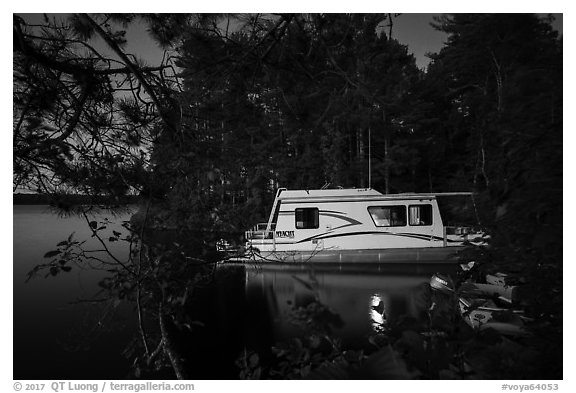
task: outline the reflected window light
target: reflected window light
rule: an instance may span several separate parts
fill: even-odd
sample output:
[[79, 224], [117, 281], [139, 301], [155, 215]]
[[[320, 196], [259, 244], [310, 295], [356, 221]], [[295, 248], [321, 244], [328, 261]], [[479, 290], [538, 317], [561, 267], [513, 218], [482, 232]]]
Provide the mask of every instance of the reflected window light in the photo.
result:
[[386, 317], [386, 306], [384, 301], [380, 294], [375, 294], [371, 296], [369, 313], [372, 327], [375, 332], [380, 332], [387, 322]]

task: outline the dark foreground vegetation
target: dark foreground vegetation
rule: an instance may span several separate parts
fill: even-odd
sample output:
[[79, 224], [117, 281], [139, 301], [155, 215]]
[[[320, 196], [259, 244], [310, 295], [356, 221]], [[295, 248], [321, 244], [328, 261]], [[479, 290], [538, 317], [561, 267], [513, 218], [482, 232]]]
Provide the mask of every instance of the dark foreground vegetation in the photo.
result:
[[[491, 247], [475, 256], [483, 272], [507, 272], [510, 282], [524, 286], [523, 305], [534, 319], [531, 357], [502, 357], [502, 353], [518, 353], [516, 346], [491, 336], [475, 342], [485, 365], [495, 358], [508, 360], [507, 367], [470, 375], [475, 378], [562, 378], [562, 41], [547, 20], [528, 14], [458, 14], [437, 19], [434, 27], [448, 34], [445, 46], [434, 55], [426, 72], [418, 69], [407, 48], [393, 38], [394, 21], [403, 15], [375, 14], [188, 15], [184, 14], [108, 15], [78, 15], [62, 16], [14, 16], [14, 189], [24, 186], [55, 197], [70, 192], [115, 200], [138, 193], [142, 205], [127, 234], [103, 235], [100, 240], [136, 242], [129, 260], [112, 259], [111, 278], [102, 283], [112, 297], [133, 301], [140, 320], [138, 340], [131, 347], [137, 377], [148, 370], [168, 370], [180, 379], [195, 374], [183, 365], [172, 333], [184, 330], [198, 332], [203, 326], [186, 320], [185, 307], [197, 286], [214, 276], [212, 248], [220, 233], [238, 233], [265, 217], [276, 188], [368, 187], [368, 145], [371, 149], [371, 186], [385, 193], [475, 191], [480, 222], [491, 235]], [[145, 25], [156, 42], [168, 51], [161, 63], [150, 66], [131, 54], [123, 29], [138, 23]], [[53, 274], [69, 271], [71, 261], [82, 263], [81, 243], [69, 237], [47, 256], [50, 262], [42, 266]], [[422, 329], [415, 329], [415, 334], [399, 338], [415, 352], [401, 351], [407, 359], [428, 359], [414, 348], [431, 348], [422, 337], [442, 346], [450, 345], [444, 336], [422, 336]], [[313, 377], [352, 377], [337, 370], [322, 368], [323, 357], [306, 365]], [[461, 369], [448, 374], [429, 368], [424, 372], [398, 375], [403, 378], [465, 377]], [[242, 377], [273, 377], [257, 371], [258, 359], [247, 357], [243, 367]], [[205, 236], [194, 246], [176, 238], [187, 230], [201, 231]], [[171, 229], [175, 234], [163, 242], [155, 242], [154, 228]], [[97, 238], [106, 230], [102, 223], [86, 220]], [[84, 215], [89, 208], [71, 203], [64, 208]], [[281, 377], [304, 376], [291, 369], [275, 374]], [[524, 359], [537, 357], [536, 366], [524, 368]], [[462, 351], [438, 351], [460, 357]], [[332, 361], [340, 355], [324, 354]]]

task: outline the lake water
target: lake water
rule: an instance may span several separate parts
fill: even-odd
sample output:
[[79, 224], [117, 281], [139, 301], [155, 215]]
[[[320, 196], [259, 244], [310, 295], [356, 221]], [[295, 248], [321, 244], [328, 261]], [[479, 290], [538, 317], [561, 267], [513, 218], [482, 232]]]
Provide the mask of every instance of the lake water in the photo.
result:
[[[415, 314], [417, 310], [413, 298], [414, 291], [435, 272], [450, 270], [446, 265], [404, 263], [400, 265], [389, 264], [349, 265], [227, 265], [220, 268], [212, 285], [199, 291], [190, 314], [201, 322], [189, 351], [195, 357], [190, 362], [193, 371], [190, 376], [198, 379], [239, 378], [235, 362], [241, 355], [253, 350], [262, 357], [271, 356], [270, 348], [293, 338], [309, 334], [302, 312], [318, 305], [331, 316], [330, 334], [352, 347], [359, 345], [397, 316]], [[137, 326], [133, 304], [84, 302], [98, 297], [98, 283], [107, 273], [98, 270], [73, 268], [71, 272], [48, 277], [40, 276], [25, 283], [27, 274], [34, 266], [48, 261], [42, 257], [73, 232], [77, 240], [90, 239], [86, 247], [99, 248], [83, 217], [60, 218], [44, 206], [14, 206], [14, 379], [121, 379], [129, 376], [130, 362], [122, 352], [137, 335]], [[128, 249], [126, 243], [114, 242], [108, 245], [120, 259], [127, 257]], [[120, 225], [129, 215], [109, 219], [115, 224], [109, 224], [107, 230], [126, 232]]]
[[[15, 205], [13, 209], [13, 248], [14, 370], [14, 379], [81, 379], [124, 378], [129, 363], [116, 348], [129, 339], [134, 322], [120, 305], [114, 310], [109, 310], [105, 307], [82, 302], [93, 298], [98, 292], [97, 284], [106, 274], [96, 270], [82, 270], [74, 266], [70, 272], [44, 278], [44, 273], [26, 282], [28, 272], [37, 265], [49, 261], [43, 257], [48, 251], [56, 249], [56, 245], [74, 232], [74, 240], [88, 240], [86, 248], [97, 249], [98, 245], [96, 239], [90, 237], [90, 230], [83, 217], [60, 217], [52, 212], [48, 206], [38, 205], [25, 206]], [[116, 242], [108, 245], [118, 258], [126, 258], [128, 250], [124, 243]], [[122, 217], [109, 217], [117, 223], [109, 227], [127, 233], [121, 226], [121, 221], [130, 217], [126, 215]], [[104, 320], [108, 323], [99, 325], [97, 321]]]

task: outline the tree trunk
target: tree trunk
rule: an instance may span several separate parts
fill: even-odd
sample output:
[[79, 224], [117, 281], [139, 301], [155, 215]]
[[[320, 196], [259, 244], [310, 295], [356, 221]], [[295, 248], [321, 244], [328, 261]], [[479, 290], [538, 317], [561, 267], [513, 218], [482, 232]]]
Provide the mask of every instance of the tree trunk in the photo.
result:
[[175, 328], [163, 311], [163, 302], [161, 301], [159, 305], [159, 322], [161, 334], [163, 342], [164, 350], [169, 359], [178, 380], [189, 379], [183, 363], [182, 357], [178, 350], [178, 347], [172, 337], [171, 329]]
[[364, 143], [363, 139], [362, 130], [358, 129], [356, 130], [357, 142], [357, 152], [358, 156], [357, 157], [359, 165], [359, 170], [360, 188], [364, 188], [365, 186], [364, 163]]
[[389, 194], [390, 190], [389, 181], [390, 176], [389, 171], [389, 137], [387, 133], [386, 133], [384, 141], [384, 172], [385, 190], [385, 194]]
[[390, 194], [390, 184], [389, 186], [390, 179], [390, 175], [389, 166], [390, 162], [389, 157], [389, 150], [390, 136], [388, 130], [386, 126], [386, 114], [383, 109], [383, 119], [384, 137], [385, 135], [384, 142], [384, 173], [385, 191], [384, 189], [385, 194]]

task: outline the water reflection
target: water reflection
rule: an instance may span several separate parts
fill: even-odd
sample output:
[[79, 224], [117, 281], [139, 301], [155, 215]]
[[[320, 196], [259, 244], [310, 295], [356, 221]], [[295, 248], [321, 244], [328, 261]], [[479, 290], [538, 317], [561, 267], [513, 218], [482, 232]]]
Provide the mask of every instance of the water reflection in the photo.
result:
[[[327, 320], [323, 321], [332, 334], [340, 339], [344, 345], [355, 345], [369, 336], [383, 331], [391, 320], [400, 316], [416, 316], [418, 310], [412, 300], [412, 296], [418, 286], [429, 281], [431, 275], [437, 272], [449, 272], [455, 269], [453, 265], [441, 264], [416, 265], [403, 263], [404, 264], [333, 266], [304, 264], [296, 265], [271, 264], [246, 267], [246, 304], [261, 305], [257, 313], [268, 316], [274, 342], [284, 341], [292, 337], [312, 334], [317, 325], [322, 322], [319, 317], [306, 314], [306, 310], [316, 309]], [[319, 310], [317, 305], [322, 305], [325, 309]]]

